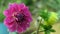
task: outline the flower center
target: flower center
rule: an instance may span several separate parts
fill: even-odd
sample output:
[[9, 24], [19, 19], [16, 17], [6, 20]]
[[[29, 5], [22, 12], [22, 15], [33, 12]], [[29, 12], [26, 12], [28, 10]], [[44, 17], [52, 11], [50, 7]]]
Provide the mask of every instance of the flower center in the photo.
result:
[[15, 15], [16, 19], [17, 17], [16, 22], [23, 22], [24, 18], [24, 15], [23, 14], [19, 14]]

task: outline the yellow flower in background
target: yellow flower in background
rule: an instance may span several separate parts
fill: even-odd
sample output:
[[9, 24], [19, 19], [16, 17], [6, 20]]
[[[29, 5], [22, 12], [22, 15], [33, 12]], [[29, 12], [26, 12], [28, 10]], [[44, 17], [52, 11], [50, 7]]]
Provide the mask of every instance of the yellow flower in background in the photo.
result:
[[44, 24], [47, 25], [51, 25], [55, 24], [58, 19], [58, 14], [54, 12], [51, 12], [49, 13], [50, 15], [47, 21], [44, 21]]
[[49, 25], [50, 24], [54, 24], [58, 19], [58, 14], [54, 12], [52, 12], [51, 11], [50, 16], [48, 20]]

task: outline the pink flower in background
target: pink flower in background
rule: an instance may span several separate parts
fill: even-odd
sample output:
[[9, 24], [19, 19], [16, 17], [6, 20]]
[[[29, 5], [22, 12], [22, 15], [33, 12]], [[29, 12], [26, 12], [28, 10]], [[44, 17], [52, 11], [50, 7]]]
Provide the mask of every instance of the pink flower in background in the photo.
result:
[[24, 3], [19, 4], [13, 3], [14, 4], [9, 4], [9, 8], [4, 11], [4, 14], [6, 17], [4, 21], [4, 24], [8, 27], [9, 31], [14, 32], [15, 31], [20, 32], [24, 32], [30, 25], [31, 20], [32, 21], [31, 13], [29, 11], [28, 7], [24, 5]]

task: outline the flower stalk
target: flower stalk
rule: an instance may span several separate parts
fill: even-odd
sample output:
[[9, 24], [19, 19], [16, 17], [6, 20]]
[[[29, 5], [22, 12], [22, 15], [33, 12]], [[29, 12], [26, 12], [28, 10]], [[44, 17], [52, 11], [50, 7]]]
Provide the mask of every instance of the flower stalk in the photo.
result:
[[37, 33], [35, 34], [39, 34], [40, 25], [42, 20], [42, 19], [37, 22], [39, 22], [37, 30]]

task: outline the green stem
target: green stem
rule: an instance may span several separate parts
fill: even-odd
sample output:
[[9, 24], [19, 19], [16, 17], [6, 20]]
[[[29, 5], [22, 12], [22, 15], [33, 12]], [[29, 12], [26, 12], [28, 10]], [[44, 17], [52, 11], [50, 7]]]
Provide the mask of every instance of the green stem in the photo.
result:
[[[37, 32], [38, 31], [35, 31], [30, 34], [33, 34]], [[44, 32], [44, 30], [40, 31], [38, 32]]]
[[38, 22], [40, 22], [38, 26], [37, 33], [35, 34], [39, 34], [40, 25], [42, 20], [42, 19]]

